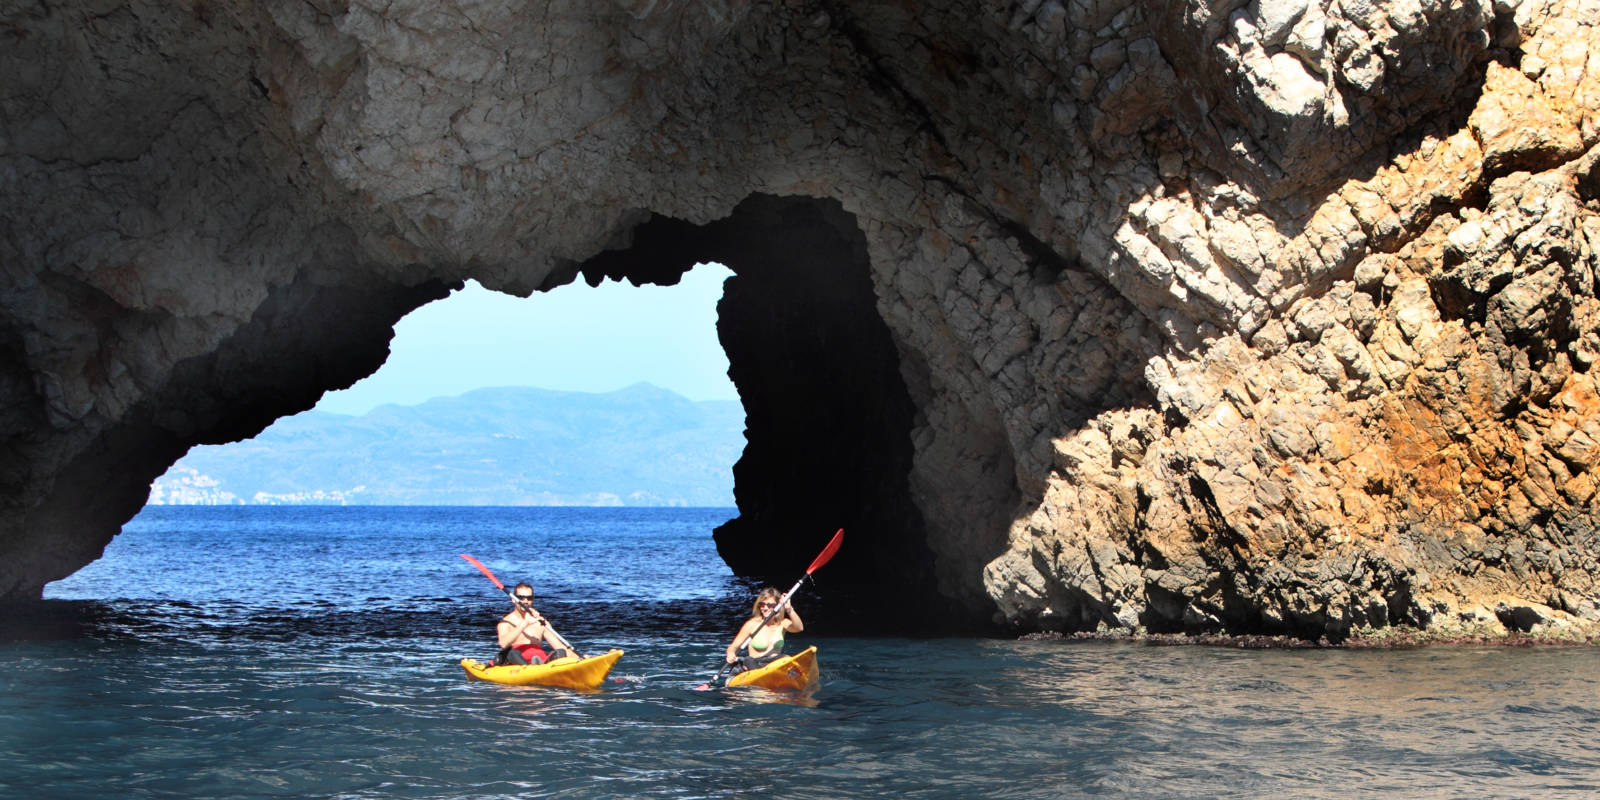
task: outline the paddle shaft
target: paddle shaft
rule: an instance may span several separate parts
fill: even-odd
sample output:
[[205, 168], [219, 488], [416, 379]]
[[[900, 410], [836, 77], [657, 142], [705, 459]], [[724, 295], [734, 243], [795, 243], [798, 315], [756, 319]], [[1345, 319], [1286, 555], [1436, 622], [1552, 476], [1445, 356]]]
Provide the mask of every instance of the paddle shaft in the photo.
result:
[[541, 615], [537, 615], [530, 604], [525, 603], [517, 598], [513, 589], [508, 588], [483, 564], [469, 555], [463, 553], [459, 556], [476, 567], [493, 582], [496, 587], [506, 594], [516, 607], [523, 610], [527, 614], [535, 616], [537, 620], [530, 620], [518, 630], [517, 636], [521, 636], [534, 621], [541, 621], [547, 634], [554, 640], [556, 644], [565, 649], [574, 656], [582, 656], [579, 652], [554, 629]]
[[[787, 604], [803, 583], [811, 574], [828, 562], [837, 551], [842, 541], [843, 531], [841, 527], [836, 533], [824, 549], [795, 583], [788, 592], [783, 595], [773, 610], [763, 617], [761, 623], [742, 639], [734, 649], [737, 651], [746, 647], [755, 634], [763, 628], [780, 612], [786, 613]], [[722, 667], [712, 679], [701, 686], [707, 687], [721, 678], [733, 664], [724, 660]]]

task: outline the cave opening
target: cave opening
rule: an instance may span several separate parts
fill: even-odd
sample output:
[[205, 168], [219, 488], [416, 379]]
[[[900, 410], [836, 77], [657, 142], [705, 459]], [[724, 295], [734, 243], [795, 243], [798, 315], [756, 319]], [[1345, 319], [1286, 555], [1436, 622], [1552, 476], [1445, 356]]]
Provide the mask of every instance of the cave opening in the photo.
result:
[[[878, 310], [865, 235], [852, 215], [834, 200], [754, 195], [717, 221], [701, 224], [642, 213], [623, 246], [559, 268], [536, 288], [548, 292], [580, 277], [593, 287], [609, 280], [674, 287], [696, 264], [722, 264], [731, 271], [716, 309], [716, 330], [745, 418], [745, 445], [732, 469], [735, 517], [713, 532], [718, 554], [737, 576], [787, 587], [838, 529], [846, 530], [845, 546], [816, 579], [818, 611], [827, 630], [866, 632], [886, 621], [863, 612], [893, 601], [901, 608], [896, 626], [965, 616], [973, 629], [973, 610], [941, 595], [922, 511], [913, 497], [913, 433], [919, 413], [902, 374], [899, 348]], [[392, 328], [402, 317], [459, 287], [436, 281], [424, 286], [383, 290], [298, 283], [278, 289], [241, 333], [204, 358], [179, 365], [172, 395], [156, 394], [137, 409], [116, 452], [128, 454], [102, 469], [115, 478], [76, 481], [74, 487], [101, 487], [96, 505], [74, 504], [68, 491], [32, 516], [40, 535], [69, 527], [81, 532], [83, 555], [55, 553], [53, 562], [15, 570], [16, 595], [38, 597], [42, 586], [97, 558], [120, 524], [134, 516], [146, 500], [149, 484], [195, 444], [216, 444], [252, 438], [278, 419], [313, 407], [330, 386], [349, 386], [381, 367]]]
[[523, 298], [487, 289], [472, 281], [448, 296], [422, 305], [397, 322], [383, 366], [350, 387], [325, 393], [310, 411], [279, 419], [250, 440], [194, 447], [151, 486], [150, 505], [636, 506], [732, 507], [732, 466], [743, 446], [744, 418], [714, 326], [715, 306], [729, 271], [719, 264], [699, 265], [674, 286], [567, 287]]

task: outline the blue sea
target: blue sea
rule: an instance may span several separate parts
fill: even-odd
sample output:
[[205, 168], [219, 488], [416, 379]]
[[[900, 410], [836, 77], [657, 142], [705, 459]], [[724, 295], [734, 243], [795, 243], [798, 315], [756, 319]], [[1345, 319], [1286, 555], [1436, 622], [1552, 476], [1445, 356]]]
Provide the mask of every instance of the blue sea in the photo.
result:
[[[1391, 650], [1266, 650], [1119, 642], [895, 637], [844, 637], [813, 624], [790, 647], [819, 646], [822, 681], [803, 696], [739, 689], [694, 690], [717, 670], [722, 649], [749, 607], [753, 587], [735, 578], [716, 557], [710, 531], [735, 513], [729, 509], [151, 507], [125, 527], [98, 562], [48, 588], [43, 607], [6, 625], [0, 643], [0, 797], [81, 798], [856, 798], [1590, 798], [1600, 794], [1600, 654], [1589, 648], [1446, 647]], [[602, 690], [592, 693], [468, 682], [457, 661], [493, 656], [492, 627], [507, 601], [460, 553], [475, 555], [505, 581], [531, 580], [545, 616], [579, 649], [627, 651]]]

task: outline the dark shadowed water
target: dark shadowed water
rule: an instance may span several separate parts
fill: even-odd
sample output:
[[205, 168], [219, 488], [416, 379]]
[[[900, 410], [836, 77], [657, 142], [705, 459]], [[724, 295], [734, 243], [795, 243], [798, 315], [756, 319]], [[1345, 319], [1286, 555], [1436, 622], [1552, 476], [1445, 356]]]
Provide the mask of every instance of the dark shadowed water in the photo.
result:
[[[747, 690], [698, 692], [749, 602], [749, 590], [717, 561], [709, 532], [733, 513], [722, 509], [150, 508], [126, 528], [99, 562], [48, 589], [45, 607], [7, 624], [0, 642], [0, 797], [82, 798], [881, 797], [962, 798], [1472, 798], [1593, 797], [1600, 793], [1600, 653], [1588, 648], [1445, 648], [1384, 651], [1226, 649], [1126, 643], [835, 638], [818, 629], [791, 638], [791, 647], [818, 644], [823, 682], [798, 699]], [[491, 656], [492, 624], [506, 603], [460, 553], [477, 555], [504, 579], [533, 578], [546, 616], [580, 648], [627, 650], [605, 688], [594, 694], [467, 682], [456, 660]]]

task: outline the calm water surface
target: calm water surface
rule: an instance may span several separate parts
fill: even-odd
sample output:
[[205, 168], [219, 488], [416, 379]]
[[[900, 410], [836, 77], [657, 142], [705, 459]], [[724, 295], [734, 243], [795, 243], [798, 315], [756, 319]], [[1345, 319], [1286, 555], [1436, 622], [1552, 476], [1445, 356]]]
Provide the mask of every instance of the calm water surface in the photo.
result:
[[[791, 643], [819, 645], [823, 683], [804, 698], [744, 690], [700, 692], [751, 595], [716, 559], [709, 531], [734, 513], [723, 509], [572, 509], [150, 508], [114, 541], [103, 560], [49, 588], [42, 612], [7, 624], [0, 642], [0, 797], [93, 798], [238, 797], [437, 798], [523, 797], [1328, 798], [1593, 797], [1600, 793], [1600, 654], [1585, 648], [1449, 648], [1390, 651], [1267, 651], [1109, 643], [839, 638], [809, 630]], [[592, 694], [467, 682], [456, 661], [492, 655], [492, 624], [506, 603], [460, 553], [475, 554], [506, 580], [533, 579], [545, 614], [579, 648], [627, 650], [604, 690]]]

